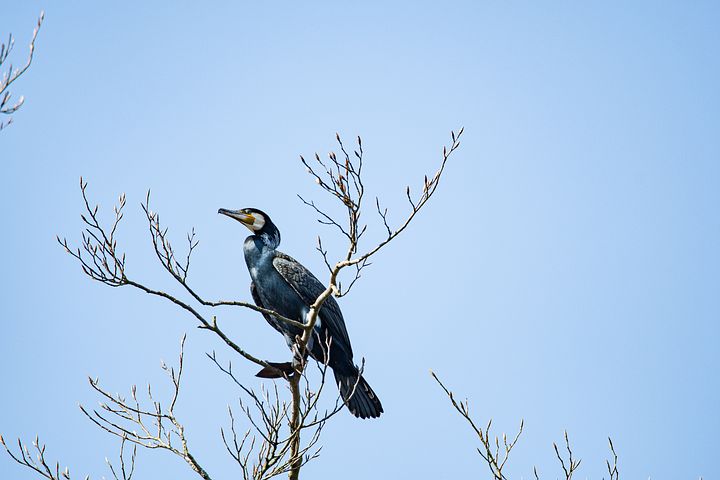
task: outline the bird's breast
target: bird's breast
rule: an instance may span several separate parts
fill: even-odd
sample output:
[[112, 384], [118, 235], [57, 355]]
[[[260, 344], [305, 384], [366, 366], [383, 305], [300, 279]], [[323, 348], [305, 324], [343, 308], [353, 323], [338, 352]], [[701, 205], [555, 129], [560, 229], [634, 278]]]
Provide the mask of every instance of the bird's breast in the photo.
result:
[[245, 260], [251, 277], [254, 281], [267, 274], [273, 269], [272, 261], [274, 257], [274, 250], [268, 248], [254, 236], [250, 236], [246, 240], [243, 247]]

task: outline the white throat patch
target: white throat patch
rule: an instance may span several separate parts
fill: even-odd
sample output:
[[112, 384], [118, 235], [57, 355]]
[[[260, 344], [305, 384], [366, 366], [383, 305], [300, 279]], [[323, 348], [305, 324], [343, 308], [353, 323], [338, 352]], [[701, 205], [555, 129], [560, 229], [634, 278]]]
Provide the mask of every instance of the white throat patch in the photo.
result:
[[250, 226], [251, 230], [256, 231], [256, 232], [260, 230], [264, 227], [265, 223], [265, 219], [264, 216], [258, 213], [254, 213], [256, 214], [253, 214], [254, 219], [254, 223]]

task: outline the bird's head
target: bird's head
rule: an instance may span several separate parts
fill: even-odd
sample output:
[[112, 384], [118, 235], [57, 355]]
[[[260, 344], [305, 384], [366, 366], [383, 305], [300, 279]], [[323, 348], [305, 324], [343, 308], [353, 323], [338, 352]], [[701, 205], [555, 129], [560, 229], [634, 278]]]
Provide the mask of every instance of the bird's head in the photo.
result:
[[255, 208], [245, 208], [237, 210], [231, 210], [220, 208], [217, 213], [225, 215], [238, 221], [250, 230], [255, 235], [261, 238], [266, 245], [272, 248], [276, 248], [280, 242], [280, 232], [267, 214]]

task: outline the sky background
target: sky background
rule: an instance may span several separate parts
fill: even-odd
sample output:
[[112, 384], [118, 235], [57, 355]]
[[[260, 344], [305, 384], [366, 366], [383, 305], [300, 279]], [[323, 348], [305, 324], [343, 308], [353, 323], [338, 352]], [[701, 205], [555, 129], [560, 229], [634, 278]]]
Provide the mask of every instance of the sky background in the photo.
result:
[[[6, 439], [42, 437], [48, 453], [77, 475], [110, 476], [103, 458], [115, 458], [119, 444], [84, 418], [76, 404], [97, 405], [86, 376], [97, 376], [108, 390], [127, 393], [131, 385], [152, 382], [159, 394], [166, 385], [159, 361], [176, 362], [180, 336], [187, 332], [185, 386], [177, 408], [197, 457], [215, 479], [240, 475], [222, 446], [219, 431], [240, 394], [204, 355], [214, 349], [225, 361], [236, 358], [181, 310], [129, 288], [114, 289], [89, 281], [55, 242], [57, 233], [76, 244], [81, 234], [79, 176], [89, 181], [88, 193], [106, 216], [121, 191], [129, 199], [118, 245], [127, 253], [128, 275], [157, 287], [178, 291], [154, 258], [139, 205], [147, 189], [178, 247], [193, 226], [200, 240], [189, 279], [207, 298], [249, 300], [249, 277], [242, 256], [243, 227], [216, 214], [218, 208], [258, 207], [268, 212], [283, 234], [282, 248], [325, 280], [322, 259], [314, 249], [318, 233], [337, 257], [344, 245], [295, 195], [326, 201], [297, 158], [335, 149], [334, 134], [364, 137], [368, 196], [380, 195], [395, 222], [405, 215], [404, 185], [418, 186], [437, 166], [451, 130], [466, 127], [461, 147], [452, 158], [436, 196], [408, 230], [377, 257], [350, 295], [340, 301], [357, 358], [366, 357], [366, 377], [382, 400], [386, 413], [377, 421], [360, 421], [342, 412], [324, 430], [322, 457], [305, 468], [304, 478], [488, 478], [472, 434], [428, 374], [431, 368], [461, 397], [469, 396], [474, 417], [482, 424], [492, 417], [498, 432], [514, 433], [522, 417], [526, 428], [507, 469], [512, 478], [531, 478], [534, 465], [544, 479], [562, 474], [551, 446], [568, 430], [580, 467], [578, 478], [606, 478], [607, 436], [614, 439], [623, 479], [719, 478], [720, 322], [720, 9], [715, 2], [469, 2], [221, 2], [49, 2], [8, 0], [0, 8], [0, 34], [17, 36], [14, 64], [22, 63], [39, 10], [47, 10], [32, 68], [11, 90], [28, 98], [12, 126], [0, 133], [0, 319], [0, 431]], [[254, 312], [229, 308], [215, 313], [234, 339], [259, 357], [287, 359], [285, 341]], [[137, 479], [194, 478], [185, 463], [165, 452], [139, 451]], [[0, 479], [37, 478], [0, 455]], [[236, 362], [237, 373], [257, 388], [254, 365]], [[370, 238], [380, 238], [382, 230], [369, 210]]]

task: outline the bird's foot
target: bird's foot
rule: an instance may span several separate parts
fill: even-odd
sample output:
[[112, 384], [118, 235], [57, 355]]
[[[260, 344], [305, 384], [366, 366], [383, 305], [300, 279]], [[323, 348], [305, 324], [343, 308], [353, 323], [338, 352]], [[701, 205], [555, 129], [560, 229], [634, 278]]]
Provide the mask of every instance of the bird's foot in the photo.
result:
[[296, 338], [296, 342], [293, 344], [292, 351], [293, 355], [292, 366], [295, 372], [302, 372], [304, 369], [308, 354], [307, 348], [301, 352], [298, 345], [299, 338]]

